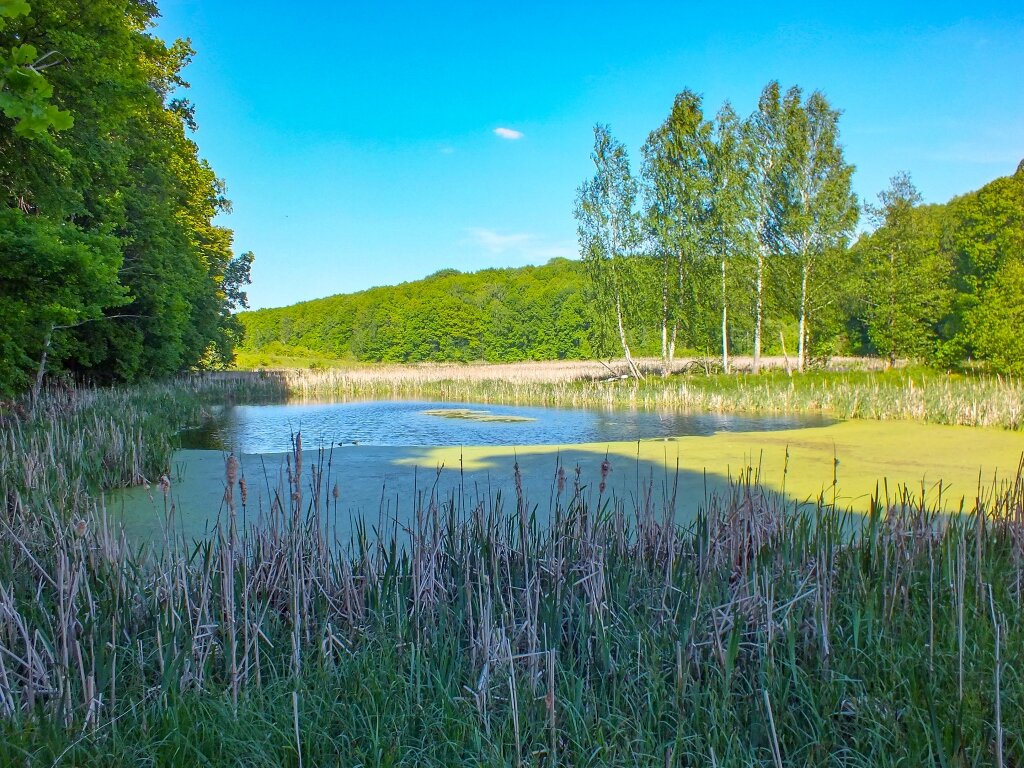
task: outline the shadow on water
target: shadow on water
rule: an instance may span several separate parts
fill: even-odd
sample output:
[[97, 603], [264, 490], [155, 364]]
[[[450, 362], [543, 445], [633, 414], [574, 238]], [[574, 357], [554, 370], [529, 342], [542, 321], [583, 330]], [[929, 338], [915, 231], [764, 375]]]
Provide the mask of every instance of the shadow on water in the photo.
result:
[[[904, 422], [849, 421], [813, 428], [756, 432], [721, 432], [708, 436], [684, 436], [670, 440], [615, 441], [565, 445], [400, 447], [380, 445], [336, 445], [322, 456], [311, 450], [303, 452], [303, 488], [308, 488], [313, 465], [324, 472], [327, 495], [337, 483], [339, 496], [328, 499], [338, 534], [344, 541], [359, 516], [372, 524], [385, 519], [408, 520], [418, 504], [460, 496], [463, 506], [515, 499], [515, 464], [519, 465], [520, 483], [530, 508], [545, 516], [552, 509], [559, 465], [564, 469], [568, 488], [577, 478], [592, 502], [622, 501], [628, 513], [650, 502], [663, 511], [672, 501], [677, 522], [689, 520], [706, 498], [728, 487], [729, 480], [753, 468], [764, 486], [795, 504], [816, 500], [820, 496], [861, 513], [867, 510], [872, 494], [895, 495], [897, 486], [906, 485], [915, 493], [954, 511], [964, 497], [972, 502], [979, 486], [1013, 475], [1024, 452], [1024, 435], [1015, 432]], [[225, 452], [187, 450], [176, 453], [169, 472], [173, 484], [166, 504], [157, 487], [133, 488], [108, 496], [108, 508], [123, 518], [130, 536], [137, 540], [160, 539], [165, 512], [173, 507], [175, 527], [189, 538], [203, 536], [223, 512]], [[287, 453], [239, 454], [247, 485], [246, 521], [258, 520], [287, 485]], [[610, 464], [601, 495], [602, 462]], [[316, 444], [303, 433], [305, 445]]]
[[[980, 479], [1012, 475], [1024, 450], [1024, 434], [906, 422], [837, 421], [822, 415], [759, 415], [672, 413], [637, 410], [550, 408], [396, 400], [284, 405], [240, 405], [229, 401], [198, 429], [186, 431], [168, 473], [173, 484], [166, 499], [157, 486], [113, 492], [106, 499], [108, 509], [122, 518], [131, 537], [139, 541], [162, 539], [166, 517], [185, 538], [203, 537], [224, 514], [225, 458], [232, 449], [239, 456], [248, 494], [242, 515], [247, 523], [261, 519], [275, 502], [287, 502], [288, 457], [294, 434], [301, 430], [305, 446], [303, 488], [308, 490], [313, 466], [322, 471], [333, 528], [346, 541], [356, 520], [363, 519], [370, 525], [409, 520], [418, 505], [458, 498], [461, 508], [516, 499], [517, 480], [531, 510], [544, 517], [556, 506], [560, 467], [564, 472], [563, 495], [578, 486], [590, 504], [622, 504], [627, 512], [654, 506], [660, 514], [670, 509], [677, 523], [691, 520], [706, 499], [729, 489], [731, 480], [749, 473], [792, 505], [823, 499], [862, 512], [867, 510], [873, 493], [892, 494], [901, 483], [954, 509], [959, 498], [972, 498]], [[428, 412], [468, 408], [498, 417], [511, 416], [525, 421], [466, 420]]]
[[[317, 503], [311, 485], [312, 471], [324, 471], [320, 502], [327, 511], [328, 525], [343, 543], [349, 540], [360, 518], [372, 529], [408, 525], [416, 510], [455, 501], [462, 510], [499, 505], [507, 512], [515, 509], [520, 492], [526, 508], [543, 522], [558, 503], [564, 506], [577, 493], [592, 510], [610, 510], [621, 504], [627, 514], [641, 510], [663, 517], [668, 513], [680, 524], [692, 518], [707, 497], [728, 492], [730, 474], [707, 473], [675, 466], [667, 453], [665, 461], [627, 456], [587, 445], [563, 449], [500, 449], [489, 454], [479, 448], [438, 453], [435, 449], [401, 449], [373, 446], [348, 446], [325, 452], [303, 451], [304, 505]], [[224, 499], [226, 453], [185, 449], [176, 454], [169, 493], [165, 498], [158, 486], [123, 490], [107, 497], [107, 508], [122, 517], [129, 536], [138, 541], [160, 541], [168, 518], [174, 531], [188, 539], [206, 536], [228, 512]], [[288, 505], [288, 474], [294, 471], [294, 456], [279, 453], [240, 455], [241, 475], [246, 480], [246, 503], [237, 505], [237, 518], [248, 525], [260, 521], [274, 504]], [[748, 468], [736, 467], [736, 477]]]
[[[573, 488], [579, 466], [579, 483], [593, 504], [598, 500], [621, 502], [628, 513], [651, 502], [661, 511], [671, 505], [677, 522], [689, 521], [707, 497], [728, 488], [729, 481], [752, 469], [766, 489], [783, 494], [793, 504], [819, 498], [864, 513], [874, 493], [894, 496], [899, 485], [955, 511], [962, 497], [972, 501], [981, 481], [986, 487], [996, 478], [1013, 476], [1024, 449], [1024, 435], [1011, 432], [904, 422], [855, 421], [812, 428], [755, 432], [720, 432], [710, 436], [685, 436], [675, 439], [566, 445], [406, 447], [351, 445], [303, 452], [304, 501], [309, 502], [312, 466], [323, 471], [325, 494], [338, 485], [338, 499], [328, 496], [333, 524], [344, 541], [357, 518], [372, 525], [383, 520], [408, 521], [417, 504], [459, 496], [463, 507], [516, 498], [515, 464], [519, 465], [520, 483], [531, 509], [544, 516], [552, 509], [559, 465], [565, 470], [567, 487]], [[175, 528], [189, 537], [202, 536], [224, 511], [225, 451], [183, 450], [174, 455], [167, 511], [173, 506]], [[238, 453], [247, 485], [246, 522], [260, 518], [287, 486], [287, 453]], [[166, 501], [156, 488], [135, 488], [108, 496], [108, 509], [122, 516], [131, 537], [143, 540], [161, 537]], [[607, 458], [610, 468], [601, 494], [602, 464]], [[303, 432], [306, 447], [317, 444]]]

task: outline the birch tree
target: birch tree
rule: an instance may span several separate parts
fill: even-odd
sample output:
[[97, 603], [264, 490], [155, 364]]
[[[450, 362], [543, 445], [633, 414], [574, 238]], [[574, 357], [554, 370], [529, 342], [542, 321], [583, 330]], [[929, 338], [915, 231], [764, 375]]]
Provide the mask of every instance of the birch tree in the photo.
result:
[[808, 346], [811, 275], [817, 261], [827, 250], [840, 246], [849, 238], [858, 219], [858, 205], [850, 186], [854, 167], [846, 162], [839, 142], [838, 121], [840, 112], [832, 107], [821, 92], [816, 91], [802, 104], [800, 89], [792, 88], [787, 93], [782, 106], [784, 132], [782, 172], [776, 176], [781, 184], [777, 213], [779, 241], [785, 253], [795, 259], [800, 274], [799, 306], [798, 370], [803, 371], [806, 367]]
[[578, 223], [578, 237], [582, 256], [606, 311], [613, 315], [618, 338], [630, 373], [637, 379], [644, 378], [632, 357], [626, 327], [626, 306], [630, 272], [625, 262], [638, 240], [636, 211], [637, 184], [631, 173], [626, 147], [612, 136], [608, 126], [599, 124], [594, 127], [594, 147], [591, 157], [595, 166], [595, 175], [579, 187], [574, 214]]
[[749, 154], [740, 119], [727, 101], [717, 114], [708, 156], [710, 189], [707, 220], [708, 247], [716, 259], [720, 272], [721, 308], [721, 348], [723, 371], [730, 372], [729, 344], [729, 318], [728, 265], [731, 260], [747, 251], [750, 243], [749, 228], [745, 229], [743, 224], [750, 218], [751, 204]]
[[644, 188], [646, 200], [646, 222], [654, 250], [661, 263], [661, 348], [663, 376], [670, 372], [681, 323], [701, 310], [698, 306], [685, 307], [687, 282], [694, 280], [704, 258], [712, 184], [709, 155], [712, 126], [703, 116], [701, 96], [688, 89], [676, 96], [671, 112], [661, 126], [650, 134], [642, 150]]
[[777, 252], [779, 236], [779, 202], [785, 153], [785, 135], [779, 82], [773, 80], [762, 90], [757, 109], [743, 125], [743, 149], [747, 174], [750, 206], [748, 210], [747, 229], [755, 244], [753, 371], [759, 370], [762, 347], [765, 307], [765, 290], [769, 260]]

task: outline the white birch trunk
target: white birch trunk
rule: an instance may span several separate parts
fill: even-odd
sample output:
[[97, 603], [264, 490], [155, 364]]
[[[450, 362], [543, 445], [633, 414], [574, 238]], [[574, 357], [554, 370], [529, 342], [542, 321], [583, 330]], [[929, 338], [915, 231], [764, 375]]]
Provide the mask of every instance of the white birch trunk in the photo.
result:
[[802, 373], [805, 369], [806, 365], [807, 316], [807, 293], [809, 270], [809, 264], [805, 261], [802, 270], [800, 311], [799, 328], [798, 361], [798, 371]]
[[669, 290], [668, 281], [669, 277], [668, 262], [666, 258], [664, 266], [662, 290], [662, 316], [661, 339], [662, 365], [662, 375], [667, 378], [671, 371], [671, 367], [672, 345], [670, 345], [668, 328], [669, 316]]
[[754, 344], [752, 369], [754, 373], [758, 373], [760, 364], [762, 340], [763, 312], [763, 283], [765, 258], [763, 247], [759, 247], [757, 255], [755, 313]]
[[617, 291], [616, 293], [615, 302], [617, 326], [621, 345], [622, 346], [627, 366], [634, 377], [638, 379], [643, 379], [644, 377], [633, 360], [626, 335], [624, 324], [621, 300]]
[[726, 284], [726, 260], [723, 258], [721, 262], [722, 286], [722, 351], [723, 373], [730, 373], [729, 360], [728, 333], [727, 297]]

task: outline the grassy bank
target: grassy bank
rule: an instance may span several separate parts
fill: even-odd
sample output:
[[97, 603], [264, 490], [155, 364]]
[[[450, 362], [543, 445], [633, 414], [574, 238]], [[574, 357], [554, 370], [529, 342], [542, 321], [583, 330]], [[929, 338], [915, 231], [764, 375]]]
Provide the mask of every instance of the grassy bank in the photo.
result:
[[95, 511], [70, 522], [51, 509], [5, 508], [0, 560], [0, 763], [15, 765], [145, 764], [162, 765], [735, 765], [903, 765], [1014, 765], [1024, 760], [1024, 687], [1012, 660], [1024, 656], [1024, 480], [982, 494], [970, 514], [946, 520], [905, 498], [874, 506], [869, 516], [851, 516], [824, 503], [797, 511], [747, 477], [705, 502], [693, 526], [676, 527], [656, 492], [645, 493], [633, 507], [606, 496], [589, 506], [580, 487], [604, 481], [553, 464], [550, 514], [534, 515], [534, 502], [518, 493], [503, 501], [484, 494], [470, 506], [425, 493], [407, 530], [382, 515], [362, 523], [353, 540], [340, 547], [323, 534], [337, 510], [332, 456], [320, 453], [312, 464], [297, 450], [270, 509], [250, 508], [247, 482], [231, 459], [225, 463], [225, 510], [214, 536], [196, 545], [176, 540], [170, 507], [168, 536], [159, 553], [139, 554]]
[[401, 397], [491, 403], [577, 406], [663, 408], [725, 412], [828, 412], [839, 418], [861, 418], [883, 420], [918, 420], [932, 423], [1021, 429], [1024, 424], [1024, 383], [1017, 379], [977, 375], [947, 374], [921, 369], [881, 371], [815, 371], [791, 377], [779, 369], [758, 374], [726, 374], [683, 373], [664, 379], [651, 374], [645, 381], [605, 380], [613, 373], [601, 363], [566, 362], [489, 365], [386, 366], [318, 371], [289, 370], [281, 374], [291, 395], [300, 398], [378, 398]]

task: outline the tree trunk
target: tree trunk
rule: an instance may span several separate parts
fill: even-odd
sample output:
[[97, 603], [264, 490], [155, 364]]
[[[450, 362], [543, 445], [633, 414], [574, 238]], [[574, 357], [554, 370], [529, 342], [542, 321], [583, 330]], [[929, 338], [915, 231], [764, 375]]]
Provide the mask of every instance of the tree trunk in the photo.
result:
[[32, 412], [34, 412], [39, 398], [46, 370], [46, 366], [48, 357], [48, 352], [50, 347], [54, 328], [52, 325], [46, 336], [42, 351], [39, 365], [31, 393], [30, 408]]
[[675, 322], [669, 334], [667, 327], [663, 323], [662, 332], [662, 374], [663, 378], [669, 377], [672, 371], [676, 342], [678, 331], [678, 322]]
[[729, 373], [728, 323], [727, 308], [726, 273], [726, 260], [723, 258], [721, 262], [722, 284], [722, 351], [723, 373]]
[[807, 326], [807, 294], [809, 271], [809, 264], [805, 261], [802, 270], [800, 310], [799, 329], [798, 358], [798, 371], [802, 373], [805, 369], [806, 363], [807, 343], [806, 345], [808, 331]]
[[668, 358], [668, 336], [667, 323], [663, 321], [661, 332], [662, 342], [662, 374], [663, 378], [668, 378], [670, 371], [670, 366]]
[[663, 276], [662, 293], [662, 316], [661, 339], [662, 363], [662, 373], [663, 377], [667, 378], [671, 371], [671, 363], [672, 349], [670, 345], [668, 329], [669, 315], [669, 277], [668, 260], [665, 259]]
[[759, 247], [757, 255], [756, 282], [755, 315], [754, 341], [752, 371], [756, 374], [759, 370], [761, 353], [763, 316], [763, 292], [764, 256], [763, 251]]
[[784, 332], [780, 330], [779, 334], [786, 372], [788, 376], [792, 377], [792, 371], [789, 357], [786, 349]]
[[617, 326], [621, 345], [623, 350], [627, 365], [632, 375], [639, 380], [644, 378], [638, 367], [633, 360], [627, 339], [624, 324], [623, 315], [620, 296], [616, 292], [615, 303]]
[[618, 273], [614, 259], [611, 263], [612, 286], [618, 334], [628, 368], [632, 376], [638, 380], [645, 378], [633, 360], [627, 339], [624, 321], [624, 314], [622, 306], [622, 295]]

